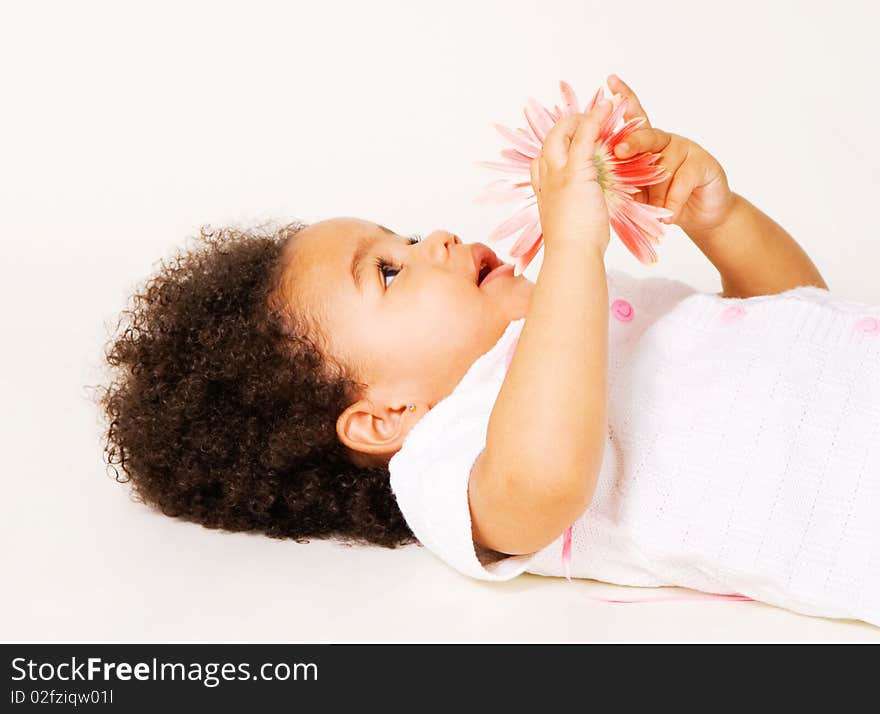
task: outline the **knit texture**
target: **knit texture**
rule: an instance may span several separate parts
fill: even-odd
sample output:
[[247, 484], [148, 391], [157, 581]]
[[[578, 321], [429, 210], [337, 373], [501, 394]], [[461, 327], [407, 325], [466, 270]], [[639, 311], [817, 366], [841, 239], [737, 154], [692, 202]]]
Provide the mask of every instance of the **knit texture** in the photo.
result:
[[[847, 301], [816, 287], [800, 287], [779, 294], [740, 299], [702, 293], [679, 281], [655, 277], [640, 280], [614, 269], [607, 271], [609, 298], [608, 427], [601, 471], [591, 504], [572, 525], [571, 576], [635, 586], [679, 586], [717, 593], [736, 593], [806, 614], [880, 622], [880, 307]], [[489, 418], [506, 372], [506, 361], [526, 320], [512, 321], [494, 347], [476, 360], [454, 390], [416, 423], [389, 464], [392, 488], [405, 519], [421, 543], [460, 573], [484, 580], [508, 580], [523, 572], [562, 577], [562, 536], [535, 554], [506, 557], [473, 544], [467, 492], [470, 469], [485, 444]]]

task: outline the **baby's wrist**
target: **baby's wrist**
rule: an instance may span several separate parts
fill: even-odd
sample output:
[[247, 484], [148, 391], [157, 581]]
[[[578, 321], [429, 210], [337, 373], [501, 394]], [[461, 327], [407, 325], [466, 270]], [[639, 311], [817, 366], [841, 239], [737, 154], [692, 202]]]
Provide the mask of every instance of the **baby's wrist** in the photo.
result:
[[573, 259], [580, 259], [586, 257], [598, 256], [603, 261], [610, 237], [610, 234], [606, 226], [604, 233], [598, 230], [588, 235], [580, 234], [555, 235], [550, 241], [544, 241], [545, 259], [551, 255], [561, 255]]
[[718, 220], [713, 225], [696, 228], [683, 223], [678, 225], [694, 242], [707, 237], [715, 235], [721, 232], [731, 223], [733, 218], [742, 204], [743, 200], [741, 196], [730, 190], [725, 209], [721, 213]]

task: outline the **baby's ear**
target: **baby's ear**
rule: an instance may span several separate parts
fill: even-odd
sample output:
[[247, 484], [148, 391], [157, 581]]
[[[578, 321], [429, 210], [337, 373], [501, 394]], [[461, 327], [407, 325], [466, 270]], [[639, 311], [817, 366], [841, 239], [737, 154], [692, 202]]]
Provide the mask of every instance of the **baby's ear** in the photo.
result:
[[405, 407], [397, 409], [376, 406], [374, 402], [364, 399], [349, 406], [339, 417], [336, 425], [337, 435], [341, 443], [351, 451], [375, 457], [388, 458], [399, 450], [408, 431], [414, 421]]

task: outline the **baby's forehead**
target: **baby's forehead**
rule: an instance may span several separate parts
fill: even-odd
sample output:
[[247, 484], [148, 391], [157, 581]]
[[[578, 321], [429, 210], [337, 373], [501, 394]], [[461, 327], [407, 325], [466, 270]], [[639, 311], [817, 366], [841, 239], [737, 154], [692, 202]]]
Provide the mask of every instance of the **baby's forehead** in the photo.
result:
[[349, 255], [355, 248], [360, 238], [377, 230], [377, 224], [354, 217], [340, 217], [320, 221], [304, 227], [290, 237], [281, 254], [284, 290], [289, 299], [303, 299], [307, 297], [308, 285], [316, 281], [321, 284], [329, 277], [335, 277], [339, 272], [338, 268], [344, 267]]
[[346, 236], [351, 237], [367, 231], [376, 230], [377, 224], [368, 220], [355, 217], [345, 216], [321, 220], [309, 225], [303, 232], [310, 233], [315, 236]]
[[283, 253], [285, 262], [292, 260], [297, 253], [303, 250], [335, 248], [340, 249], [345, 249], [352, 245], [359, 237], [376, 230], [377, 224], [365, 220], [352, 217], [340, 217], [323, 220], [306, 226], [290, 237]]

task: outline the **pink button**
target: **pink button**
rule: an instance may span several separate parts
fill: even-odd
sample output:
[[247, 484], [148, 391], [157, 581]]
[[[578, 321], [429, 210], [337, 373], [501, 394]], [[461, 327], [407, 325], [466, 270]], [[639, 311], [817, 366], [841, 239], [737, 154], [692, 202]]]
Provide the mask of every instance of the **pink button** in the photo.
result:
[[880, 334], [880, 319], [872, 317], [866, 317], [856, 322], [854, 329], [868, 335], [875, 335]]
[[722, 313], [721, 318], [723, 322], [728, 324], [736, 321], [744, 317], [746, 310], [744, 307], [737, 305], [728, 308]]
[[613, 301], [610, 307], [613, 316], [617, 319], [624, 322], [628, 322], [632, 320], [634, 316], [634, 310], [632, 306], [628, 301], [622, 299], [618, 299]]

